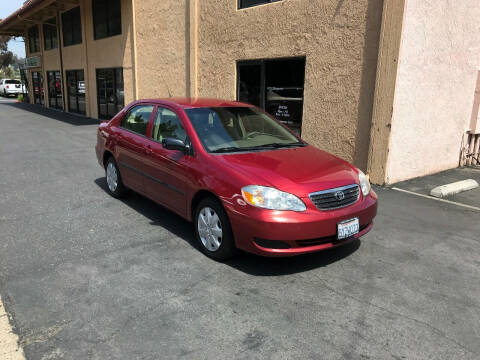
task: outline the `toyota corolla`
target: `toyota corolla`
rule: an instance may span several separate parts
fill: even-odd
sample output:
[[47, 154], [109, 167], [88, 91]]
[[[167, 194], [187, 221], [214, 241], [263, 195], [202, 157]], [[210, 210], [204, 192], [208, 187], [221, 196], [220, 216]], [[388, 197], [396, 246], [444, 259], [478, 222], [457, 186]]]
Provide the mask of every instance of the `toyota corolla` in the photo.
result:
[[96, 152], [99, 163], [106, 171], [107, 189], [113, 197], [121, 197], [129, 189], [144, 195], [188, 220], [193, 222], [195, 235], [201, 250], [213, 259], [228, 259], [239, 249], [265, 256], [289, 256], [319, 251], [345, 244], [364, 235], [372, 228], [377, 209], [377, 197], [364, 173], [347, 162], [305, 142], [271, 116], [254, 106], [237, 102], [203, 99], [169, 99], [165, 100], [141, 100], [128, 105], [110, 121], [101, 123], [98, 130]]

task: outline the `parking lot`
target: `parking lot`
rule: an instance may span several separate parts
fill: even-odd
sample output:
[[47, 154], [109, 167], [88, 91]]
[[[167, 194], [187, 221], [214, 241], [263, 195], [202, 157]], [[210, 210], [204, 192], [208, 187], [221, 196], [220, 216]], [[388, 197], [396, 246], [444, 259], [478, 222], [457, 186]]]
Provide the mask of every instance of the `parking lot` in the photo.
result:
[[379, 197], [379, 211], [374, 229], [358, 242], [334, 250], [296, 258], [272, 259], [243, 254], [226, 263], [213, 262], [196, 249], [190, 223], [133, 192], [121, 202], [107, 195], [104, 174], [95, 157], [96, 128], [95, 121], [3, 100], [0, 109], [0, 293], [28, 359], [164, 359], [175, 358], [204, 359], [227, 358], [250, 359], [270, 358], [275, 359], [478, 359], [480, 355], [480, 212], [384, 188], [374, 188]]

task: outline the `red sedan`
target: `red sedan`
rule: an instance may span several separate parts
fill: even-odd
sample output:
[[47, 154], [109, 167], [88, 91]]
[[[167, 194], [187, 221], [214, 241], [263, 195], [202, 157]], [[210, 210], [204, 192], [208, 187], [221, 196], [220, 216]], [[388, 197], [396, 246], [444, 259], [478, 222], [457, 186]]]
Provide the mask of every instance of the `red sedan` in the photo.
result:
[[377, 209], [377, 196], [371, 188], [368, 179], [359, 169], [332, 155], [309, 145], [262, 110], [244, 103], [218, 100], [195, 99], [138, 100], [125, 108], [110, 121], [99, 125], [96, 152], [100, 165], [105, 168], [108, 191], [115, 197], [121, 197], [127, 189], [131, 189], [155, 201], [194, 223], [195, 234], [202, 252], [215, 259], [225, 259], [231, 257], [237, 249], [268, 256], [289, 256], [313, 252], [342, 245], [365, 234], [372, 228]]

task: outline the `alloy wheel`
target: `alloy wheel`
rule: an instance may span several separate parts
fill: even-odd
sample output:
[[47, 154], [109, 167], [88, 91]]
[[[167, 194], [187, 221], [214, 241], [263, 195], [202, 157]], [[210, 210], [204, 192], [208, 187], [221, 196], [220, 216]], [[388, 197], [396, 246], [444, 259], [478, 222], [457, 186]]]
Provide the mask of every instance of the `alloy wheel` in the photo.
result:
[[197, 230], [201, 241], [204, 247], [208, 250], [213, 252], [217, 251], [220, 247], [222, 242], [223, 237], [223, 233], [221, 221], [218, 215], [212, 208], [208, 207], [204, 207], [200, 212], [198, 216], [197, 225]]
[[106, 173], [107, 184], [109, 189], [112, 193], [116, 191], [118, 184], [118, 177], [117, 170], [113, 162], [109, 162], [107, 166]]

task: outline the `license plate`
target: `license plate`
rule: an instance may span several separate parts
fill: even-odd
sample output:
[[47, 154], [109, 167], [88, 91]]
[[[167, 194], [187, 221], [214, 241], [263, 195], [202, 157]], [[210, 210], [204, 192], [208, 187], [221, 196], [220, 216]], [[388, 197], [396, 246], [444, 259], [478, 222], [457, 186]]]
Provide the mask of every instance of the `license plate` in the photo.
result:
[[358, 233], [359, 231], [359, 219], [357, 218], [352, 218], [354, 219], [347, 220], [337, 224], [337, 237], [340, 241], [340, 239], [344, 239], [352, 236]]

